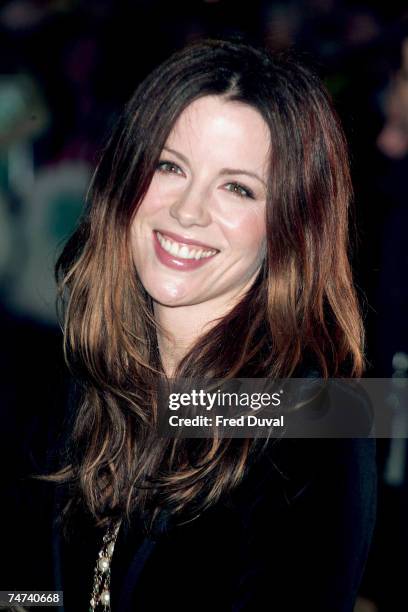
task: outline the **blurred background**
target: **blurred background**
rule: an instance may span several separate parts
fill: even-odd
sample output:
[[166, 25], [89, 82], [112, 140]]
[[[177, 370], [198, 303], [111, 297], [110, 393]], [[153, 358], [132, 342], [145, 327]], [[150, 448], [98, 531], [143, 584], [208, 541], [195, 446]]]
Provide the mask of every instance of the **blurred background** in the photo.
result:
[[[0, 367], [2, 505], [7, 525], [3, 557], [11, 578], [0, 589], [46, 589], [50, 559], [41, 553], [48, 545], [46, 486], [43, 506], [33, 503], [29, 474], [43, 470], [49, 459], [46, 450], [63, 427], [63, 406], [68, 382], [61, 350], [61, 334], [56, 317], [53, 269], [57, 256], [81, 213], [90, 178], [107, 133], [140, 80], [173, 51], [197, 37], [241, 34], [274, 50], [296, 47], [321, 75], [334, 98], [349, 140], [355, 195], [354, 205], [358, 234], [353, 256], [356, 281], [362, 302], [367, 333], [368, 376], [406, 378], [408, 367], [408, 8], [404, 2], [347, 2], [343, 0], [316, 0], [276, 2], [269, 0], [192, 0], [185, 2], [154, 0], [12, 0], [0, 2]], [[357, 608], [358, 612], [396, 612], [408, 610], [408, 512], [406, 440], [380, 441], [378, 459], [380, 479], [379, 511], [376, 532]], [[24, 517], [30, 507], [29, 524]]]

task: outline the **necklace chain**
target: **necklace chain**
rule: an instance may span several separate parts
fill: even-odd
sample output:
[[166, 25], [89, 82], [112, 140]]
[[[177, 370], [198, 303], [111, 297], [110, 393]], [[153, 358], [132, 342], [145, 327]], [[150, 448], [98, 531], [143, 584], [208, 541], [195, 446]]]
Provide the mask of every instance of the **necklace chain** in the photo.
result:
[[94, 571], [93, 587], [91, 596], [89, 612], [110, 612], [110, 589], [111, 567], [111, 562], [117, 537], [121, 523], [121, 520], [111, 524], [103, 537], [103, 543], [98, 555]]

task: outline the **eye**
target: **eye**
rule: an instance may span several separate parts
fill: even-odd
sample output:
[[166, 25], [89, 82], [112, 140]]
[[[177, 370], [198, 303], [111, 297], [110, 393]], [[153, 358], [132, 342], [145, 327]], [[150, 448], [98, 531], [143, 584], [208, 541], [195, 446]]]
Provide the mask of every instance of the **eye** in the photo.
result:
[[157, 165], [156, 167], [157, 171], [164, 173], [171, 174], [183, 174], [183, 172], [179, 166], [173, 162], [165, 160], [160, 160]]
[[248, 188], [238, 183], [228, 183], [227, 186], [227, 190], [230, 191], [239, 197], [245, 198], [249, 198], [254, 199], [254, 193]]

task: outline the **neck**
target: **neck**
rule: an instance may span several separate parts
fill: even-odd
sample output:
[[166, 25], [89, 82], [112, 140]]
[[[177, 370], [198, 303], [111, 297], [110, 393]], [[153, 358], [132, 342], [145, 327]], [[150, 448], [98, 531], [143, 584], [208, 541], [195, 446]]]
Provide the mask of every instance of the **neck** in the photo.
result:
[[[156, 320], [165, 333], [158, 333], [158, 342], [161, 359], [165, 372], [168, 377], [172, 377], [179, 363], [202, 334], [208, 331], [211, 327], [217, 323], [217, 316], [210, 320], [200, 305], [190, 306], [170, 307], [155, 303], [154, 306], [154, 312]], [[221, 312], [219, 316], [223, 316]]]
[[166, 375], [171, 378], [180, 362], [198, 339], [216, 325], [218, 321], [228, 314], [255, 281], [256, 274], [237, 292], [232, 292], [227, 299], [225, 295], [221, 297], [199, 303], [180, 306], [167, 306], [154, 301], [154, 316], [164, 333], [158, 332], [158, 344], [162, 363]]

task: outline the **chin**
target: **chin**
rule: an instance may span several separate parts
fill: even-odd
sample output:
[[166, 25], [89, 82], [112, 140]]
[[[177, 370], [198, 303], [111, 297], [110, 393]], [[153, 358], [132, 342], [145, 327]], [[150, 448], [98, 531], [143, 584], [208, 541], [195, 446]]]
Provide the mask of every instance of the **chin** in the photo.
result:
[[164, 306], [170, 306], [185, 305], [188, 301], [188, 292], [185, 286], [181, 286], [172, 282], [164, 280], [159, 284], [144, 283], [144, 279], [141, 279], [146, 290], [155, 302]]

